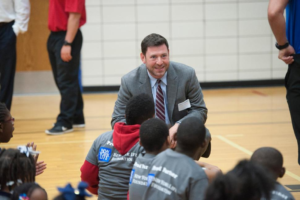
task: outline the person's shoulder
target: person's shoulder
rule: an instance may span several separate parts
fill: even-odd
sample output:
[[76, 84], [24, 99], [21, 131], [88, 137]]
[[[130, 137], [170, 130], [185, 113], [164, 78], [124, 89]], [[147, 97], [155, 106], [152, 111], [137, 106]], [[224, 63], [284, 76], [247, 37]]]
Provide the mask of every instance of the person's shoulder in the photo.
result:
[[134, 80], [138, 78], [139, 78], [140, 74], [144, 71], [146, 71], [146, 66], [143, 64], [140, 65], [140, 66], [132, 70], [126, 74], [121, 78], [124, 80]]
[[188, 80], [192, 80], [190, 79], [194, 76], [195, 72], [194, 68], [191, 67], [187, 65], [180, 63], [171, 61], [170, 64], [169, 69], [174, 70], [175, 74], [180, 75], [181, 79]]
[[104, 133], [103, 133], [96, 138], [94, 142], [94, 143], [99, 144], [101, 144], [106, 143], [106, 142], [111, 140], [112, 138], [113, 130], [109, 131], [108, 131]]
[[272, 191], [272, 195], [273, 197], [277, 196], [284, 197], [284, 199], [290, 200], [294, 200], [294, 198], [290, 192], [282, 185], [280, 183], [276, 182], [275, 188], [273, 192]]
[[194, 68], [191, 67], [185, 64], [172, 61], [170, 61], [170, 66], [171, 66], [177, 71], [187, 72], [191, 72], [195, 71]]
[[169, 151], [173, 151], [174, 150], [167, 149], [161, 152], [155, 156], [155, 159], [162, 159], [160, 158], [165, 159], [163, 158], [168, 157]]

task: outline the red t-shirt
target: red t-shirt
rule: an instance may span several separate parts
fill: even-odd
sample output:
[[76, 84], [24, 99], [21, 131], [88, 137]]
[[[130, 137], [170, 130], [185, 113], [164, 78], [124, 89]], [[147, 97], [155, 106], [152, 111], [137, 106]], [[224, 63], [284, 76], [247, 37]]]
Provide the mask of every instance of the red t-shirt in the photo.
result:
[[50, 0], [49, 5], [48, 26], [49, 29], [54, 32], [61, 31], [65, 31], [67, 30], [67, 26], [69, 14], [71, 12], [76, 13], [80, 13], [81, 15], [79, 26], [80, 27], [84, 24], [86, 23], [86, 15], [85, 4], [85, 0]]

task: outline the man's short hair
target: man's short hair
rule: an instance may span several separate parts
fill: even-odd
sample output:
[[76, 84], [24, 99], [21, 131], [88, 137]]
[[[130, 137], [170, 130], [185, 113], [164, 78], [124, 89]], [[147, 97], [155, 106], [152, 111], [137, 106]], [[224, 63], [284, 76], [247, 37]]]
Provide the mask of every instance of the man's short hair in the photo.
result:
[[282, 168], [283, 164], [283, 157], [281, 153], [276, 149], [271, 147], [263, 147], [256, 150], [251, 157], [251, 161], [252, 161], [261, 165], [265, 167], [269, 170], [271, 170], [274, 172], [276, 172]]
[[197, 149], [203, 143], [205, 139], [206, 131], [205, 127], [203, 123], [199, 118], [194, 117], [190, 117], [188, 118], [183, 120], [179, 126], [177, 133], [177, 145], [182, 149], [188, 151], [193, 151]]
[[154, 33], [151, 34], [145, 37], [141, 43], [141, 49], [143, 54], [146, 55], [147, 49], [148, 47], [159, 46], [163, 45], [164, 43], [166, 46], [168, 50], [169, 48], [169, 46], [167, 40], [162, 36], [158, 34]]
[[136, 95], [138, 96], [133, 96], [128, 102], [126, 106], [125, 114], [126, 116], [126, 124], [128, 125], [141, 124], [146, 120], [150, 118], [153, 118], [155, 111], [153, 99], [149, 95], [142, 93], [144, 94]]
[[169, 134], [169, 130], [166, 124], [162, 120], [155, 118], [147, 120], [143, 122], [140, 128], [140, 141], [142, 145], [146, 151], [147, 152], [159, 151], [160, 150], [167, 139]]

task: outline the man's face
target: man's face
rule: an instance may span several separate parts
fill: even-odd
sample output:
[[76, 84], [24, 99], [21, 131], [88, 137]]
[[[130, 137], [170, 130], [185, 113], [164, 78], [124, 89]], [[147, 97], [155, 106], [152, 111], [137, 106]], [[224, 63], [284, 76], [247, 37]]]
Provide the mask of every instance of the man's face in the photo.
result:
[[142, 52], [140, 55], [141, 59], [146, 66], [148, 70], [152, 77], [158, 79], [162, 78], [169, 67], [169, 51], [165, 44], [162, 44], [164, 45], [148, 47], [145, 56]]
[[4, 122], [1, 123], [0, 132], [0, 142], [6, 143], [10, 141], [10, 140], [13, 136], [14, 126], [14, 121], [11, 119], [13, 119], [8, 111], [7, 117], [6, 117]]

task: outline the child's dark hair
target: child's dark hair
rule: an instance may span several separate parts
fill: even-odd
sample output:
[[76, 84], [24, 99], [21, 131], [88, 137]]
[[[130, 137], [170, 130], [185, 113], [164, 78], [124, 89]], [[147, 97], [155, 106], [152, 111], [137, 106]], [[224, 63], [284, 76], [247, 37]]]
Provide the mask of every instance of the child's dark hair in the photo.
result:
[[218, 175], [214, 181], [210, 184], [206, 192], [205, 200], [241, 200], [239, 199], [248, 200], [259, 200], [263, 197], [269, 200], [271, 192], [274, 188], [275, 184], [270, 175], [265, 169], [258, 165], [247, 160], [242, 160], [235, 166], [233, 170], [229, 171], [226, 175]]
[[126, 124], [128, 125], [141, 124], [146, 120], [153, 117], [155, 112], [153, 99], [149, 95], [142, 93], [144, 94], [136, 95], [138, 96], [133, 96], [128, 102], [126, 106], [125, 114], [126, 116]]
[[43, 190], [47, 195], [47, 192], [41, 187], [36, 183], [23, 183], [25, 184], [21, 184], [21, 185], [14, 188], [13, 193], [11, 197], [11, 200], [19, 200], [20, 195], [25, 194], [26, 194], [26, 196], [30, 198], [32, 193], [35, 189], [39, 189]]
[[236, 176], [229, 174], [224, 174], [226, 175], [220, 174], [217, 175], [217, 176], [209, 186], [206, 191], [205, 200], [233, 200], [238, 199], [233, 196], [236, 194], [238, 194], [238, 189], [237, 185], [238, 179]]
[[195, 117], [190, 117], [188, 118], [183, 120], [181, 124], [179, 126], [177, 133], [177, 140], [178, 148], [179, 146], [182, 150], [189, 151], [193, 151], [200, 147], [200, 145], [204, 142], [205, 138], [206, 132], [205, 126], [201, 120]]
[[8, 114], [8, 110], [5, 104], [4, 103], [0, 103], [0, 123], [5, 121], [5, 117], [6, 118]]
[[262, 147], [258, 149], [252, 154], [250, 161], [257, 163], [267, 168], [268, 170], [272, 170], [274, 173], [278, 173], [278, 171], [282, 168], [283, 164], [283, 157], [281, 153], [276, 149], [271, 147]]
[[143, 122], [140, 128], [140, 140], [142, 145], [146, 151], [147, 152], [151, 152], [158, 151], [160, 150], [167, 139], [169, 134], [169, 130], [166, 124], [161, 120], [156, 118], [152, 118]]
[[35, 180], [35, 174], [36, 170], [35, 166], [35, 162], [34, 158], [30, 155], [27, 158], [26, 154], [22, 153], [17, 149], [2, 149], [0, 153], [0, 185], [2, 189], [6, 187], [8, 182], [13, 181], [16, 186], [19, 180], [21, 180], [23, 184], [24, 183], [29, 182], [34, 182]]

